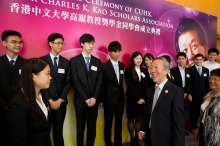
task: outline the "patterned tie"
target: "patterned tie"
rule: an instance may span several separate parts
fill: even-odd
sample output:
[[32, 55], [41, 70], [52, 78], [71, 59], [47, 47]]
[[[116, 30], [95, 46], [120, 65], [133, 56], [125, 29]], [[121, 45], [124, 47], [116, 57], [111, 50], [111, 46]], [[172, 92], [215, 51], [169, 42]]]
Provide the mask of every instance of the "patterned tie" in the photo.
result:
[[88, 72], [89, 70], [89, 63], [90, 57], [85, 57], [86, 61], [86, 66]]
[[54, 63], [55, 75], [57, 76], [58, 69], [57, 64], [57, 60], [56, 62], [57, 58], [58, 57], [54, 57]]
[[14, 66], [14, 62], [16, 61], [12, 60], [11, 59], [10, 63], [12, 67]]
[[119, 84], [119, 77], [118, 68], [118, 64], [115, 64], [114, 68], [115, 70], [116, 76]]
[[156, 104], [156, 103], [158, 99], [158, 92], [160, 88], [158, 87], [160, 86], [156, 86], [155, 89], [154, 96], [153, 100], [152, 107], [151, 115], [149, 123], [149, 128], [151, 128], [151, 121], [152, 113]]
[[202, 71], [201, 73], [201, 68], [198, 68], [198, 72], [201, 77]]

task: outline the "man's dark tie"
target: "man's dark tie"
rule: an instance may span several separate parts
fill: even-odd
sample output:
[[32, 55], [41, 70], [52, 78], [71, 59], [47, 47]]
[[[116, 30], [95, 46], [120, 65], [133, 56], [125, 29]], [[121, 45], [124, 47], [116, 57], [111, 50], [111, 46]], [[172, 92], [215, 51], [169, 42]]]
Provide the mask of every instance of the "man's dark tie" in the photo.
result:
[[12, 60], [11, 59], [10, 63], [12, 67], [14, 66], [14, 62], [16, 61]]
[[57, 60], [56, 62], [57, 58], [58, 57], [54, 57], [54, 63], [55, 75], [57, 76], [58, 69], [57, 64]]

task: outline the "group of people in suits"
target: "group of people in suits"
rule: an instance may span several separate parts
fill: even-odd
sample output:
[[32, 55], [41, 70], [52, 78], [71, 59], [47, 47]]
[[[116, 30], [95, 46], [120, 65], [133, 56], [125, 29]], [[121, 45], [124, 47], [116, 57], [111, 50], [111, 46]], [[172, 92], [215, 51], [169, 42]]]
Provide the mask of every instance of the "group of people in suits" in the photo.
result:
[[[19, 56], [18, 54], [22, 48], [23, 43], [19, 32], [11, 30], [7, 30], [2, 33], [2, 41], [7, 50], [6, 54], [0, 57], [0, 67], [5, 69], [0, 71], [0, 135], [3, 145], [12, 145], [51, 146], [50, 131], [53, 127], [54, 146], [63, 146], [64, 142], [62, 134], [66, 111], [66, 107], [68, 103], [67, 96], [72, 83], [74, 90], [74, 103], [76, 115], [77, 129], [76, 135], [77, 139], [77, 146], [83, 146], [85, 126], [87, 126], [87, 135], [86, 146], [94, 146], [96, 134], [96, 122], [98, 114], [98, 107], [101, 101], [104, 107], [104, 138], [106, 146], [122, 146], [122, 120], [125, 104], [126, 108], [128, 121], [127, 127], [131, 138], [131, 146], [140, 146], [139, 140], [145, 136], [145, 145], [162, 146], [174, 145], [183, 146], [185, 138], [185, 123], [184, 98], [189, 100], [189, 109], [190, 127], [193, 131], [196, 127], [199, 117], [200, 106], [206, 93], [210, 90], [208, 84], [209, 70], [202, 66], [204, 56], [200, 54], [195, 55], [195, 65], [189, 68], [185, 67], [187, 56], [182, 52], [178, 53], [176, 57], [179, 66], [170, 69], [170, 59], [166, 56], [162, 56], [154, 59], [153, 55], [149, 53], [144, 56], [139, 52], [135, 52], [131, 55], [130, 66], [125, 69], [124, 64], [119, 59], [122, 48], [121, 44], [117, 41], [112, 41], [108, 46], [108, 52], [110, 59], [102, 65], [101, 60], [91, 55], [95, 42], [95, 38], [90, 34], [84, 34], [80, 37], [79, 41], [82, 48], [82, 53], [70, 59], [69, 61], [60, 55], [64, 44], [64, 37], [58, 33], [51, 34], [48, 38], [48, 44], [51, 49], [50, 53], [40, 58], [25, 59]], [[111, 139], [112, 131], [112, 122], [115, 117], [114, 143]], [[124, 97], [123, 78], [127, 83], [126, 100]], [[214, 52], [218, 55], [215, 49], [210, 49], [209, 54]]]

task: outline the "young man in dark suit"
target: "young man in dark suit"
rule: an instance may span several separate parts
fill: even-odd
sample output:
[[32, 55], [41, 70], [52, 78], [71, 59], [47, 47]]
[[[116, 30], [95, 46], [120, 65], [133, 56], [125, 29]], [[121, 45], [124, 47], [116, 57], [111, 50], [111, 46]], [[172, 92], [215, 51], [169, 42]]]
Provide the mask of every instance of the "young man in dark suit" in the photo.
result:
[[80, 43], [82, 47], [82, 53], [72, 58], [71, 58], [70, 62], [71, 74], [71, 81], [74, 88], [74, 102], [76, 114], [77, 130], [77, 146], [84, 146], [83, 143], [85, 126], [85, 122], [87, 122], [87, 137], [86, 146], [94, 146], [95, 139], [96, 135], [96, 123], [98, 111], [99, 99], [101, 89], [102, 81], [102, 70], [101, 61], [97, 58], [92, 55], [91, 54], [94, 44], [95, 40], [93, 36], [90, 34], [83, 34], [80, 38]]
[[[186, 98], [189, 93], [191, 81], [190, 74], [190, 69], [185, 67], [186, 61], [187, 60], [186, 55], [184, 52], [181, 52], [177, 54], [176, 57], [178, 64], [179, 65], [171, 69], [171, 73], [173, 76], [175, 80], [175, 84], [180, 87], [183, 88], [184, 92], [184, 97], [185, 107], [187, 107], [188, 99], [186, 99]], [[185, 132], [185, 135], [189, 135], [189, 133], [187, 132]], [[188, 112], [188, 108], [185, 108], [185, 112], [187, 110]]]
[[104, 131], [105, 145], [108, 146], [112, 146], [111, 135], [112, 123], [113, 119], [113, 115], [115, 115], [115, 119], [114, 138], [114, 146], [121, 146], [122, 142], [122, 120], [124, 108], [124, 101], [125, 103], [124, 97], [123, 82], [124, 68], [124, 64], [118, 60], [120, 56], [121, 50], [121, 44], [117, 41], [112, 41], [108, 46], [108, 52], [110, 56], [110, 58], [107, 62], [103, 64], [103, 92], [102, 96], [104, 107], [104, 120], [105, 118]]
[[200, 114], [200, 107], [204, 99], [203, 97], [207, 94], [210, 89], [209, 88], [209, 80], [208, 82], [209, 74], [209, 70], [206, 68], [202, 66], [202, 64], [204, 57], [202, 54], [196, 54], [195, 56], [194, 63], [195, 63], [191, 68], [190, 66], [191, 81], [190, 92], [188, 96], [189, 104], [189, 114], [190, 128], [193, 133], [195, 128], [196, 128], [198, 119]]
[[153, 60], [150, 72], [152, 76], [153, 81], [156, 82], [156, 85], [149, 88], [147, 104], [144, 115], [142, 124], [141, 129], [139, 133], [139, 138], [142, 139], [146, 132], [145, 141], [145, 145], [150, 146], [184, 146], [185, 140], [185, 128], [184, 123], [185, 119], [184, 108], [184, 93], [183, 89], [173, 84], [168, 80], [166, 76], [169, 70], [169, 64], [164, 57], [160, 57]]
[[21, 50], [23, 46], [23, 43], [21, 39], [22, 36], [19, 32], [11, 30], [7, 30], [2, 33], [2, 42], [3, 46], [5, 46], [7, 50], [6, 54], [2, 56], [0, 56], [0, 141], [4, 143], [5, 138], [4, 137], [4, 123], [3, 125], [4, 117], [3, 119], [4, 114], [4, 110], [7, 106], [10, 100], [10, 98], [18, 83], [20, 77], [22, 65], [25, 60], [25, 59], [18, 55]]
[[54, 145], [57, 146], [64, 146], [64, 142], [62, 132], [63, 134], [63, 124], [65, 119], [66, 111], [66, 107], [68, 102], [67, 97], [69, 92], [70, 86], [70, 71], [69, 62], [66, 58], [62, 57], [59, 53], [61, 52], [64, 45], [64, 39], [62, 35], [58, 33], [52, 33], [48, 38], [48, 43], [51, 49], [51, 52], [45, 56], [41, 57], [44, 61], [48, 62], [51, 68], [51, 75], [52, 79], [51, 80], [50, 86], [48, 89], [41, 91], [46, 94], [45, 95], [49, 102], [52, 109], [52, 115], [51, 126], [53, 126], [53, 135]]
[[186, 61], [186, 54], [183, 52], [181, 52], [177, 54], [176, 57], [178, 64], [179, 65], [171, 69], [171, 72], [175, 80], [175, 84], [180, 87], [184, 89], [184, 97], [185, 99], [188, 94], [190, 89], [191, 78], [190, 77], [190, 72], [189, 68], [187, 68], [185, 67]]

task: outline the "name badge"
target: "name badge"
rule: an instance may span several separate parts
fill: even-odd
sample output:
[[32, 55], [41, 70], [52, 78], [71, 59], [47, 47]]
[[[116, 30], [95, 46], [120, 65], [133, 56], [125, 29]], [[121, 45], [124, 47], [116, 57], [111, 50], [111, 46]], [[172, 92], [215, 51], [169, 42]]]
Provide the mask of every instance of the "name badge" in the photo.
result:
[[189, 78], [191, 76], [188, 74], [186, 74], [186, 77]]
[[124, 74], [124, 71], [122, 70], [120, 70], [120, 74]]
[[19, 75], [21, 75], [21, 69], [19, 69]]
[[58, 73], [64, 74], [65, 73], [65, 69], [58, 68]]
[[203, 76], [206, 77], [207, 77], [207, 73], [204, 73]]
[[97, 67], [95, 66], [91, 66], [91, 70], [96, 71], [97, 71]]
[[141, 75], [144, 79], [145, 78], [145, 74], [142, 72], [141, 71]]

